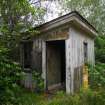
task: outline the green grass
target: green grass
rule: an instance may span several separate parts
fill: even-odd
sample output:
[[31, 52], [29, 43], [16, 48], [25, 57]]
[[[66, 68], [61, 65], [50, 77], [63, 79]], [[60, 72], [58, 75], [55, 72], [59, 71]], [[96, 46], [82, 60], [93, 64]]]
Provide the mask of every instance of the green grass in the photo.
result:
[[31, 92], [24, 90], [23, 91], [20, 96], [19, 101], [20, 101], [20, 105], [38, 105], [41, 100], [45, 100], [44, 94], [40, 94]]
[[96, 92], [97, 91], [88, 90], [84, 90], [86, 91], [81, 91], [80, 93], [72, 95], [68, 95], [61, 91], [56, 93], [56, 95], [50, 96], [45, 95], [44, 93], [40, 94], [38, 94], [30, 92], [24, 91], [21, 96], [20, 98], [20, 102], [21, 104], [19, 105], [105, 105], [105, 91], [103, 90]]

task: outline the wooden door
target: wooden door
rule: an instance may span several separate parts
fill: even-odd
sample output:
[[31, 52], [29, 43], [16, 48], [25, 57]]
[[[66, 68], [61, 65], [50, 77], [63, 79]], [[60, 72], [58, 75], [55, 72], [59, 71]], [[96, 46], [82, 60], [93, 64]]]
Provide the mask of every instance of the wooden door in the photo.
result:
[[47, 54], [47, 78], [48, 88], [50, 86], [51, 88], [51, 86], [59, 84], [61, 81], [61, 55], [59, 47], [55, 46], [57, 45], [47, 43], [47, 48], [46, 46]]

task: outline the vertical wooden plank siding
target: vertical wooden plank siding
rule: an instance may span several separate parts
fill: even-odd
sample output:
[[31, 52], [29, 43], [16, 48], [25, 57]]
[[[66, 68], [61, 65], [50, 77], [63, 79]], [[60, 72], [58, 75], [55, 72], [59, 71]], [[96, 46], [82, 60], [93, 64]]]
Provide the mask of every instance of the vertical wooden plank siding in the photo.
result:
[[[65, 40], [65, 46], [66, 62], [66, 92], [69, 93], [75, 93], [73, 92], [78, 91], [77, 88], [78, 90], [81, 86], [82, 80], [82, 71], [84, 63], [84, 49], [83, 44], [85, 41], [88, 45], [88, 62], [92, 64], [93, 66], [94, 64], [94, 39], [90, 37], [89, 36], [88, 34], [80, 30], [76, 29], [76, 27], [70, 26], [69, 30], [68, 34], [69, 33], [68, 39]], [[46, 90], [48, 86], [47, 85], [47, 69], [46, 64], [47, 66], [46, 61], [47, 63], [46, 58], [46, 42], [44, 41], [42, 41], [42, 76], [44, 80], [45, 87], [45, 91]], [[78, 83], [79, 82], [81, 83]]]
[[42, 40], [41, 39], [37, 39], [33, 41], [33, 45], [32, 56], [32, 68], [38, 72], [41, 73], [42, 71]]
[[77, 70], [81, 70], [81, 66], [82, 68], [84, 64], [84, 51], [83, 44], [85, 41], [88, 45], [88, 62], [93, 65], [94, 65], [94, 39], [91, 38], [91, 36], [90, 38], [88, 34], [80, 30], [79, 30], [72, 26], [71, 28], [70, 26], [70, 33], [69, 31], [70, 35], [70, 39], [71, 51], [70, 55], [71, 54], [70, 58], [71, 58], [70, 62], [71, 66], [71, 73], [72, 71], [71, 75], [73, 75], [72, 78], [74, 78], [73, 80], [71, 78], [71, 81], [73, 81], [72, 85], [73, 90], [75, 90], [76, 87], [73, 86], [74, 82], [76, 82], [75, 79], [76, 74], [75, 76], [74, 74], [74, 70], [76, 70], [75, 72], [78, 72], [79, 73]]

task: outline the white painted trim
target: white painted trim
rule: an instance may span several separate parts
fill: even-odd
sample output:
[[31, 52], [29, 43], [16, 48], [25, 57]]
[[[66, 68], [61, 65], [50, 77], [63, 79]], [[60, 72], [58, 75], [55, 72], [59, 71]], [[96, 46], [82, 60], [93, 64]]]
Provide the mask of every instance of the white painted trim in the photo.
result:
[[76, 22], [78, 22], [76, 23], [82, 26], [82, 27], [92, 34], [92, 35], [97, 36], [97, 33], [91, 29], [84, 23], [77, 18], [75, 17], [72, 19]]
[[65, 45], [66, 59], [66, 92], [67, 94], [72, 93], [73, 93], [73, 78], [71, 77], [73, 77], [71, 65], [71, 55], [72, 51], [70, 45], [71, 41], [70, 43], [70, 39], [67, 39], [65, 43], [66, 47]]
[[47, 76], [46, 71], [47, 73], [46, 69], [47, 71], [46, 62], [46, 42], [44, 41], [42, 41], [42, 77], [44, 80], [44, 87], [46, 91], [47, 89]]

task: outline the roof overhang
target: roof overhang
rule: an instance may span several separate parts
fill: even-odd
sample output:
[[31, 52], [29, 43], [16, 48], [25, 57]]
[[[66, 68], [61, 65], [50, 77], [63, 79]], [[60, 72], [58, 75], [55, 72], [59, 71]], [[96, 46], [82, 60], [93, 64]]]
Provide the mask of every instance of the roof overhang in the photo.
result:
[[39, 28], [41, 32], [45, 32], [52, 29], [60, 26], [64, 24], [71, 23], [75, 24], [76, 26], [84, 30], [89, 33], [92, 37], [96, 37], [97, 36], [97, 32], [95, 28], [84, 18], [76, 11], [74, 11], [70, 13], [57, 18], [49, 22], [43, 24], [37, 27], [38, 28]]

